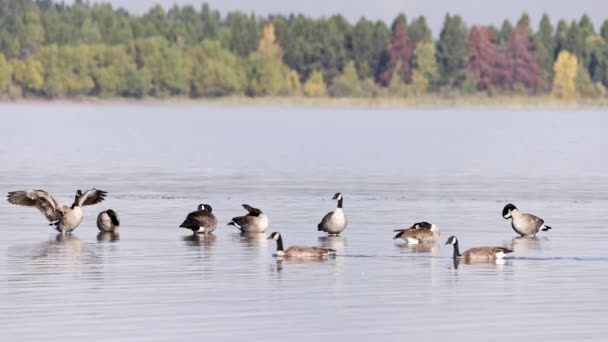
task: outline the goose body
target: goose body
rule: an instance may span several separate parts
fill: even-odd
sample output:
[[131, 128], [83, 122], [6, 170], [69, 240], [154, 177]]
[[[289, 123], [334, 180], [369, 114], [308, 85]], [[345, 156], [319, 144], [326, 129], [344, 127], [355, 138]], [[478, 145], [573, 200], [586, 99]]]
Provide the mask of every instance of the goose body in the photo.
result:
[[460, 254], [459, 246], [457, 238], [454, 235], [447, 239], [446, 245], [451, 243], [454, 247], [453, 258], [461, 260], [475, 260], [477, 261], [503, 259], [506, 254], [514, 252], [513, 250], [505, 247], [497, 246], [488, 246], [471, 248]]
[[553, 228], [544, 224], [544, 220], [536, 216], [531, 214], [523, 213], [516, 207], [510, 203], [503, 208], [502, 216], [506, 219], [511, 219], [511, 225], [513, 230], [517, 233], [522, 236], [530, 235], [535, 236], [540, 231], [547, 231]]
[[97, 225], [98, 229], [102, 232], [113, 232], [117, 231], [120, 227], [120, 222], [118, 217], [115, 211], [110, 209], [99, 213], [97, 219]]
[[343, 195], [340, 193], [336, 193], [332, 199], [337, 200], [337, 208], [333, 211], [326, 214], [318, 225], [318, 231], [322, 231], [328, 234], [333, 235], [338, 235], [345, 230], [347, 224], [347, 220], [344, 213], [343, 208]]
[[327, 257], [331, 255], [335, 255], [336, 251], [334, 249], [323, 247], [301, 246], [291, 246], [285, 250], [283, 246], [283, 242], [282, 237], [279, 232], [273, 232], [267, 239], [274, 239], [277, 243], [277, 250], [276, 255], [277, 257], [298, 258], [320, 258]]
[[269, 222], [267, 215], [263, 213], [260, 209], [252, 207], [247, 204], [242, 204], [243, 208], [248, 211], [248, 214], [244, 216], [235, 217], [227, 224], [237, 227], [241, 232], [246, 233], [263, 233], [268, 228]]
[[194, 234], [201, 233], [205, 234], [213, 232], [217, 226], [217, 220], [215, 216], [212, 212], [212, 207], [207, 204], [200, 204], [197, 210], [192, 212], [188, 214], [186, 218], [180, 226], [182, 228], [190, 229]]
[[83, 219], [83, 212], [82, 207], [84, 206], [96, 204], [104, 200], [107, 192], [93, 188], [88, 190], [83, 193], [81, 190], [77, 190], [73, 204], [69, 207], [61, 204], [49, 193], [43, 190], [12, 191], [8, 193], [7, 200], [10, 204], [25, 206], [35, 207], [45, 216], [50, 223], [49, 225], [54, 226], [57, 231], [61, 233], [70, 233], [80, 225]]
[[397, 239], [400, 238], [404, 240], [409, 244], [415, 244], [434, 243], [438, 239], [440, 235], [440, 231], [438, 226], [431, 224], [427, 222], [417, 222], [412, 227], [405, 229], [400, 229], [393, 231], [398, 232], [393, 239]]

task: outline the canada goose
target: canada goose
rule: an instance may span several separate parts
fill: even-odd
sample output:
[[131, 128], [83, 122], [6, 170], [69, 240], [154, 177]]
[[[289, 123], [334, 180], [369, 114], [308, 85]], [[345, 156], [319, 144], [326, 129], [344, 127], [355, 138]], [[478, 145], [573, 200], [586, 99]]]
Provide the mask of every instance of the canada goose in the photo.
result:
[[318, 231], [323, 231], [329, 234], [335, 235], [339, 235], [343, 231], [344, 231], [347, 225], [347, 220], [344, 214], [343, 207], [343, 197], [341, 193], [336, 193], [332, 199], [337, 201], [337, 206], [336, 210], [328, 213], [323, 217], [321, 221], [318, 225]]
[[207, 234], [212, 232], [216, 229], [217, 225], [217, 220], [215, 216], [212, 212], [212, 207], [207, 204], [200, 204], [197, 210], [192, 212], [188, 214], [186, 218], [180, 226], [182, 228], [190, 229], [194, 234], [199, 233]]
[[322, 247], [296, 246], [291, 246], [285, 251], [283, 247], [283, 243], [281, 235], [277, 232], [273, 232], [268, 238], [269, 240], [272, 239], [277, 242], [277, 249], [276, 256], [279, 257], [306, 258], [315, 258], [326, 257], [330, 255], [335, 255], [336, 251], [334, 249]]
[[117, 231], [120, 227], [120, 222], [118, 217], [115, 211], [109, 208], [108, 210], [100, 212], [97, 218], [97, 226], [100, 232], [112, 232]]
[[17, 205], [36, 207], [51, 223], [48, 225], [55, 226], [56, 230], [62, 233], [70, 233], [79, 226], [83, 219], [83, 213], [82, 206], [92, 205], [103, 201], [107, 192], [93, 188], [88, 190], [83, 193], [81, 190], [77, 190], [73, 204], [69, 207], [61, 204], [48, 192], [41, 190], [13, 191], [8, 193], [7, 199], [9, 203]]
[[534, 215], [520, 212], [520, 210], [513, 204], [509, 203], [503, 208], [502, 215], [504, 219], [511, 219], [512, 227], [514, 231], [522, 236], [531, 235], [535, 236], [540, 231], [547, 231], [553, 228], [544, 224], [544, 220]]
[[474, 260], [488, 260], [503, 259], [506, 254], [513, 252], [510, 248], [494, 246], [488, 247], [479, 247], [471, 248], [467, 250], [462, 254], [460, 254], [458, 242], [457, 238], [454, 235], [448, 238], [445, 244], [451, 244], [454, 246], [453, 259]]
[[440, 231], [438, 226], [423, 221], [415, 223], [412, 227], [405, 229], [398, 229], [393, 231], [398, 232], [393, 239], [401, 238], [409, 244], [430, 243], [434, 243], [438, 239], [440, 235]]
[[247, 204], [242, 204], [243, 208], [249, 212], [246, 216], [235, 217], [227, 224], [235, 226], [244, 233], [263, 233], [268, 228], [269, 222], [267, 215], [263, 213], [260, 209], [254, 208]]

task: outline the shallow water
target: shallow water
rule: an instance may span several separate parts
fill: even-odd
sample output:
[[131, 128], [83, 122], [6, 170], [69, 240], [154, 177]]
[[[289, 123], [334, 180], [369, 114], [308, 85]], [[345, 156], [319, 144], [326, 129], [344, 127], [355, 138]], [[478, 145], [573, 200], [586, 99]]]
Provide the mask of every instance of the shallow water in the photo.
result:
[[[608, 235], [606, 228], [608, 201], [607, 115], [599, 110], [420, 110], [199, 105], [52, 105], [3, 105], [0, 135], [0, 192], [37, 187], [51, 191], [60, 201], [71, 202], [75, 190], [96, 187], [110, 192], [106, 202], [85, 209], [85, 220], [71, 237], [58, 237], [35, 209], [0, 203], [0, 334], [1, 341], [96, 341], [293, 340], [402, 341], [406, 339], [492, 341], [606, 341], [608, 304]], [[286, 244], [326, 245], [339, 250], [337, 258], [319, 262], [276, 261], [272, 256], [276, 244], [263, 236], [241, 236], [223, 223], [244, 212], [241, 203], [250, 203], [270, 215], [271, 231], [281, 231]], [[502, 264], [452, 265], [451, 247], [442, 244], [451, 235], [458, 235], [462, 249], [486, 244], [512, 246], [516, 252]], [[554, 229], [535, 238], [518, 239], [500, 213], [507, 201], [544, 218]], [[393, 230], [421, 220], [442, 226], [441, 242], [432, 248], [408, 247], [393, 239]], [[212, 236], [196, 238], [177, 228], [187, 213], [203, 202], [211, 204], [221, 224]], [[336, 191], [343, 192], [349, 225], [341, 238], [325, 238], [315, 230], [319, 219], [336, 205], [331, 198]], [[123, 221], [120, 236], [98, 236], [95, 220], [98, 211], [113, 207]]]

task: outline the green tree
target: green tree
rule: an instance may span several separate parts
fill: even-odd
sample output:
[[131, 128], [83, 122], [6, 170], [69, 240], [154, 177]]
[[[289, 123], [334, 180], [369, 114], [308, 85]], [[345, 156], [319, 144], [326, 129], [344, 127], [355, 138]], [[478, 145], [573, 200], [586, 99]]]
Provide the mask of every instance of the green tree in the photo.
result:
[[417, 90], [420, 92], [425, 92], [430, 88], [434, 87], [438, 80], [439, 74], [435, 46], [432, 42], [423, 42], [418, 44], [414, 52], [414, 73], [416, 74], [413, 78], [414, 83], [417, 83]]
[[362, 90], [361, 85], [359, 80], [355, 63], [351, 61], [346, 65], [342, 74], [335, 78], [334, 82], [330, 89], [331, 95], [335, 97], [358, 97], [362, 95]]
[[370, 77], [376, 74], [378, 70], [378, 62], [390, 38], [390, 31], [386, 25], [380, 21], [375, 23], [362, 17], [353, 28], [352, 39], [352, 47], [351, 49], [353, 58], [357, 66], [358, 73], [361, 78], [365, 78]]
[[431, 31], [427, 24], [425, 16], [419, 16], [412, 21], [407, 31], [410, 39], [416, 44], [423, 42], [432, 42], [432, 36]]
[[601, 33], [600, 31], [602, 38], [606, 41], [608, 41], [608, 19], [604, 21], [601, 28]]
[[554, 65], [554, 77], [552, 93], [555, 97], [563, 99], [575, 99], [578, 95], [576, 84], [578, 73], [578, 61], [576, 55], [566, 51], [561, 51]]
[[556, 59], [561, 51], [567, 50], [569, 45], [568, 41], [569, 29], [567, 22], [564, 20], [559, 20], [555, 33], [555, 42], [554, 59]]
[[502, 25], [497, 37], [497, 43], [499, 44], [503, 44], [507, 41], [508, 41], [511, 34], [513, 30], [513, 26], [510, 21], [507, 19], [503, 21]]
[[451, 16], [447, 14], [444, 23], [437, 45], [437, 53], [442, 84], [452, 84], [458, 81], [458, 78], [465, 65], [468, 58], [467, 42], [468, 38], [468, 30], [465, 25], [460, 16]]
[[538, 31], [534, 37], [534, 45], [536, 54], [539, 60], [542, 74], [545, 81], [544, 83], [548, 85], [549, 81], [552, 77], [552, 71], [554, 59], [555, 44], [554, 35], [554, 30], [548, 15], [544, 14], [540, 22]]
[[245, 87], [246, 81], [245, 73], [241, 61], [231, 52], [223, 48], [219, 42], [206, 40], [199, 46], [195, 47], [187, 52], [185, 67], [190, 90], [190, 96], [195, 97], [200, 97], [204, 96], [211, 97], [231, 95], [241, 93]]

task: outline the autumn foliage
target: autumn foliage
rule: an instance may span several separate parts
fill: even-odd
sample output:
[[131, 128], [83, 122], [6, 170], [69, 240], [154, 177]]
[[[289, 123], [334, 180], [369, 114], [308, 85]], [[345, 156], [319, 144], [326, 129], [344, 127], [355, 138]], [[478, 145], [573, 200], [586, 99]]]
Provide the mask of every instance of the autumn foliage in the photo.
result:
[[399, 69], [401, 74], [400, 76], [404, 82], [410, 82], [412, 75], [412, 56], [416, 45], [411, 41], [406, 32], [406, 26], [402, 23], [398, 23], [387, 50], [387, 62], [384, 68], [378, 78], [380, 83], [386, 86], [390, 83], [396, 69]]

